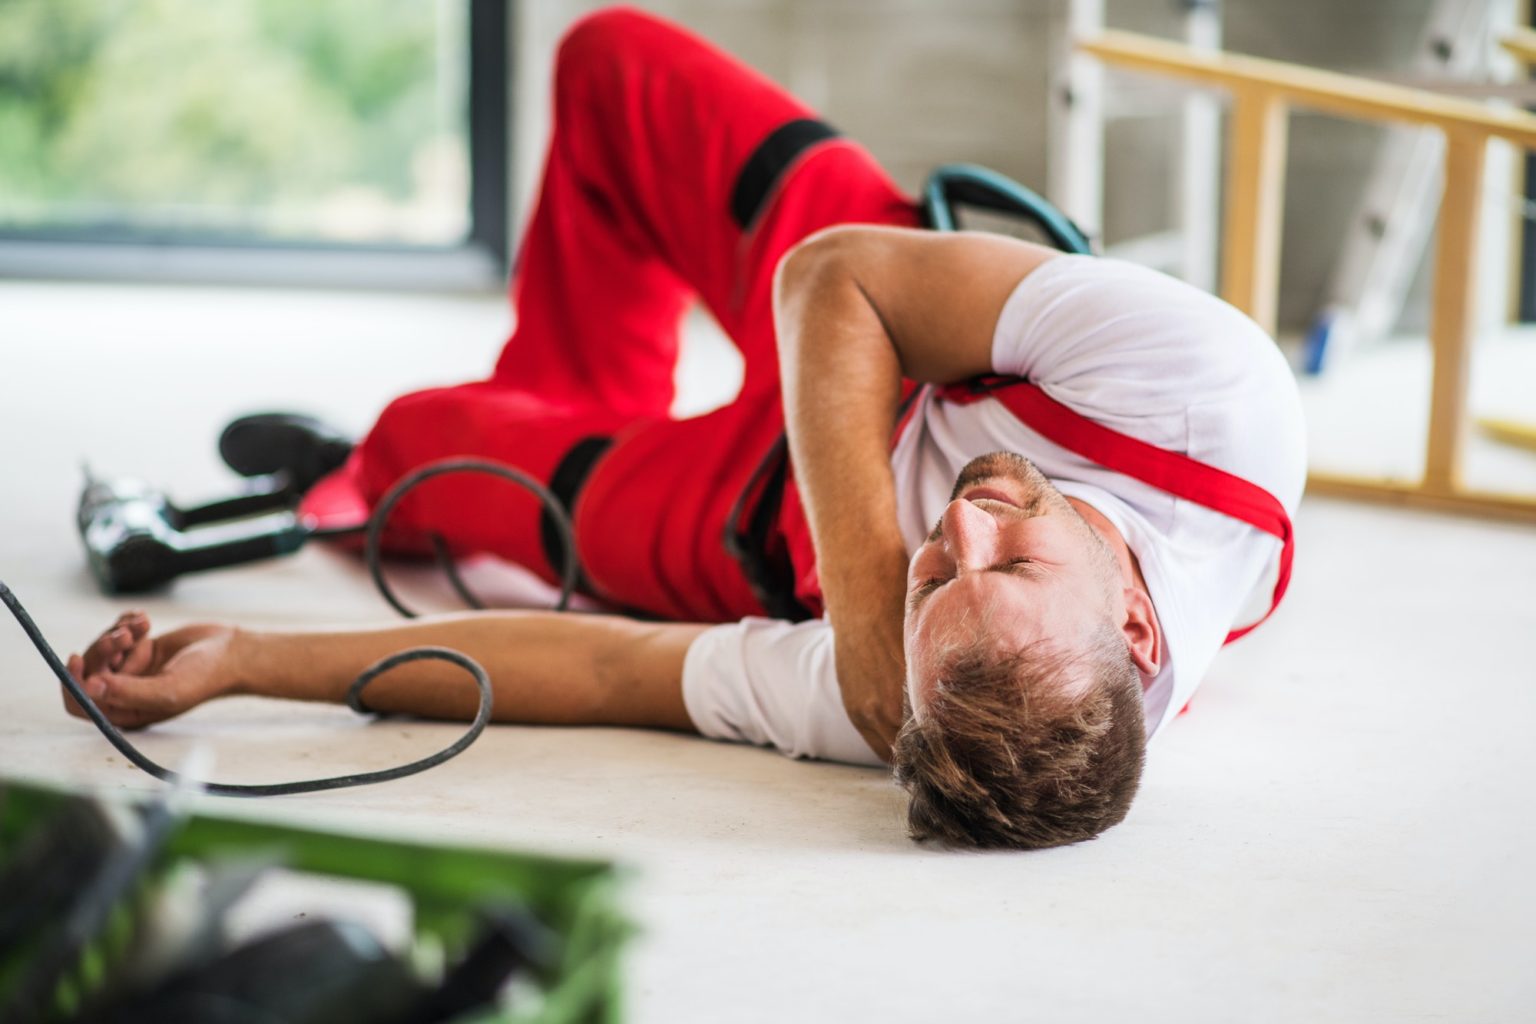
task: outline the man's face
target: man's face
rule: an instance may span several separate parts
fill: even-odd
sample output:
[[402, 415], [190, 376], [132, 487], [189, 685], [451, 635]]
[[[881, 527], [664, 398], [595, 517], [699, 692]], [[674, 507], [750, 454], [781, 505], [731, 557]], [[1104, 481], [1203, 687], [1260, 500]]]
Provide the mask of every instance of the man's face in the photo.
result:
[[1069, 645], [1088, 636], [1115, 611], [1122, 592], [1119, 566], [1109, 548], [1057, 489], [1026, 458], [999, 451], [973, 460], [962, 469], [940, 522], [910, 561], [904, 634], [908, 695], [915, 714], [922, 714], [941, 655], [959, 645], [988, 645], [1002, 653], [1048, 639]]

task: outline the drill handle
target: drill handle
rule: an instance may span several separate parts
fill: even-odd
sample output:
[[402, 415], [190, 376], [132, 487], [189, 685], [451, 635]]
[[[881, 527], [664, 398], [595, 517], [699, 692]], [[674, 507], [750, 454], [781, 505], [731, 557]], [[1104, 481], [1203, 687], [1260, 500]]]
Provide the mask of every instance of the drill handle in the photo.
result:
[[276, 486], [255, 489], [232, 498], [215, 501], [189, 508], [173, 507], [169, 517], [176, 529], [184, 529], [227, 520], [293, 509], [298, 503], [300, 495], [289, 487]]
[[287, 513], [242, 521], [238, 523], [205, 526], [191, 532], [175, 534], [173, 542], [175, 568], [178, 574], [228, 566], [289, 554], [297, 550], [310, 535], [311, 530], [293, 515]]

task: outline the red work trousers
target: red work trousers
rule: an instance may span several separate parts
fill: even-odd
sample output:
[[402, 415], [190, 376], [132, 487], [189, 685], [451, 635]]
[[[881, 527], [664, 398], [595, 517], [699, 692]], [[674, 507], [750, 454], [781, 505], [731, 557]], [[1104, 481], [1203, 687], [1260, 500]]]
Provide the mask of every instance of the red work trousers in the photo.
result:
[[[613, 438], [574, 499], [572, 513], [581, 565], [592, 592], [615, 605], [677, 620], [728, 621], [763, 611], [740, 568], [722, 541], [731, 508], [784, 426], [770, 299], [774, 268], [788, 248], [820, 228], [850, 222], [916, 226], [918, 212], [862, 147], [816, 127], [812, 111], [756, 72], [677, 26], [634, 10], [614, 9], [586, 17], [565, 36], [556, 58], [554, 130], [537, 205], [522, 244], [511, 290], [517, 324], [489, 380], [407, 394], [389, 405], [343, 469], [320, 483], [306, 500], [311, 512], [370, 506], [411, 469], [450, 456], [484, 457], [515, 465], [547, 482], [563, 458], [584, 438]], [[538, 501], [503, 481], [476, 473], [434, 478], [407, 497], [393, 514], [387, 541], [397, 549], [417, 548], [426, 532], [439, 532], [459, 555], [484, 551], [521, 564], [553, 582], [558, 572], [542, 542]], [[745, 383], [732, 404], [697, 418], [670, 420], [681, 317], [695, 300], [703, 303], [741, 351]], [[813, 126], [787, 160], [774, 159], [807, 121]]]

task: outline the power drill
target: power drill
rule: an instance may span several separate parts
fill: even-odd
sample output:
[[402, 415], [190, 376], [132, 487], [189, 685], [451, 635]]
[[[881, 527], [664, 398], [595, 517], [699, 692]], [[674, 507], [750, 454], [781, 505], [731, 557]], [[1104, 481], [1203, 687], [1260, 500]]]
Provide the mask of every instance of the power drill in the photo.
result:
[[315, 531], [296, 512], [298, 496], [286, 487], [258, 481], [249, 492], [236, 497], [187, 508], [179, 507], [162, 493], [141, 482], [127, 479], [101, 480], [85, 467], [86, 480], [77, 509], [77, 524], [93, 572], [105, 594], [139, 593], [164, 585], [179, 575], [288, 554], [297, 550]]

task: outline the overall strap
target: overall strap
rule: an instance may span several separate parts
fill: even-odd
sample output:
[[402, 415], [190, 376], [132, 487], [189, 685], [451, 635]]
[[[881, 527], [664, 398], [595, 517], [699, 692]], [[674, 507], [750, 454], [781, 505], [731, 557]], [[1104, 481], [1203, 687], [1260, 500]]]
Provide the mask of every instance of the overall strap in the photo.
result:
[[1257, 621], [1228, 633], [1227, 644], [1249, 633], [1272, 614], [1288, 589], [1294, 553], [1293, 526], [1281, 502], [1265, 489], [1231, 473], [1121, 433], [1081, 415], [1022, 378], [993, 376], [939, 388], [937, 397], [964, 405], [990, 396], [1001, 402], [1015, 417], [1048, 440], [1091, 461], [1183, 499], [1246, 523], [1282, 541], [1278, 576], [1269, 609]]

